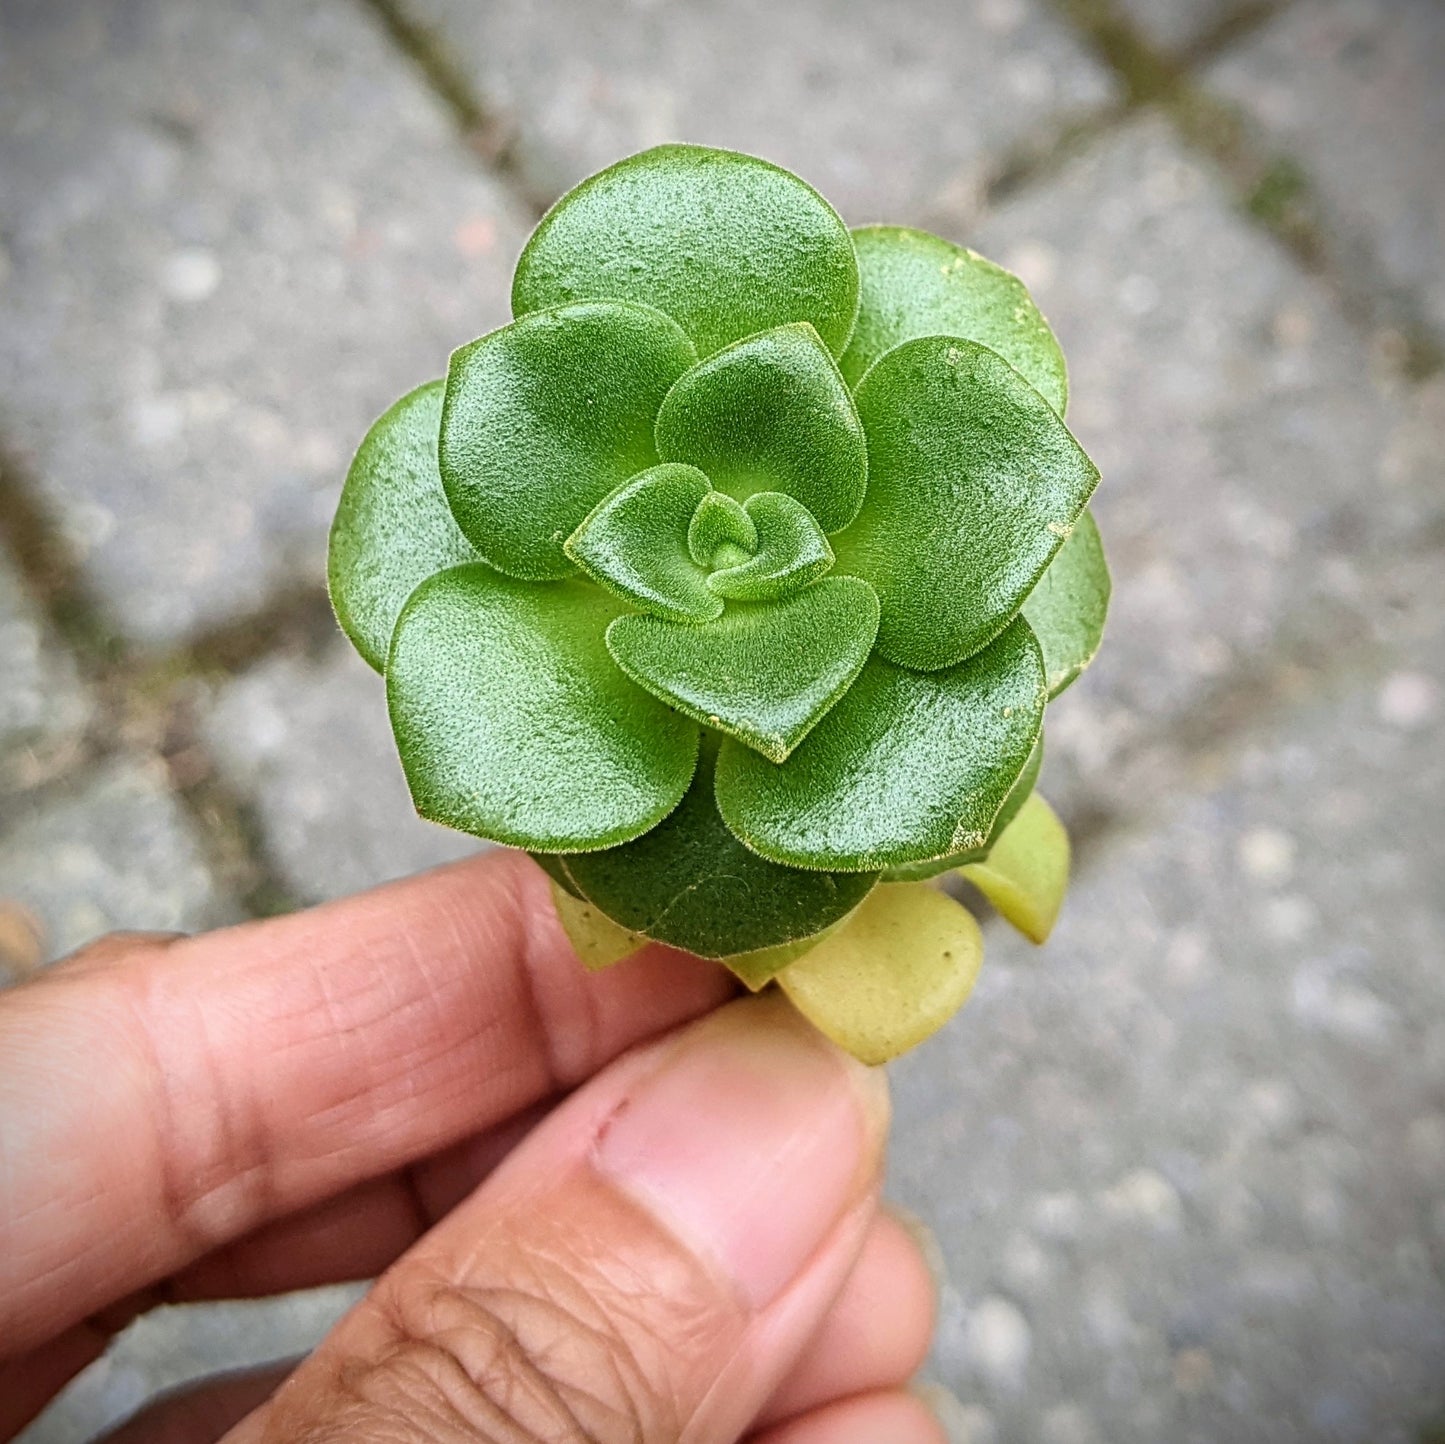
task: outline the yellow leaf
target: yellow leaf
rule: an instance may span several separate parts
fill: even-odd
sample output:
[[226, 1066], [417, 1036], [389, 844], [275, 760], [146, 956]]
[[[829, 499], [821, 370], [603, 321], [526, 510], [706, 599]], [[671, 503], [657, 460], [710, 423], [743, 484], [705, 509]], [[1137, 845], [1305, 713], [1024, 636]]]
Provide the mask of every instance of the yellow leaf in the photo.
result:
[[1068, 884], [1071, 850], [1066, 830], [1050, 806], [1035, 792], [1000, 836], [983, 862], [964, 865], [957, 872], [981, 891], [1005, 919], [1036, 944], [1046, 941], [1058, 916]]
[[795, 1005], [821, 1031], [866, 1064], [877, 1064], [899, 1055], [934, 1033], [961, 1007], [973, 987], [982, 959], [982, 939], [977, 923], [965, 907], [925, 882], [879, 885], [839, 929], [777, 975], [779, 983]]
[[819, 932], [801, 939], [724, 957], [719, 960], [726, 966], [753, 992], [759, 992], [783, 969], [800, 957], [816, 948], [825, 939], [846, 925], [856, 913], [854, 909]]
[[592, 904], [574, 897], [553, 881], [551, 887], [559, 921], [584, 967], [590, 971], [598, 971], [640, 950], [649, 941], [645, 936], [628, 931], [608, 917]]

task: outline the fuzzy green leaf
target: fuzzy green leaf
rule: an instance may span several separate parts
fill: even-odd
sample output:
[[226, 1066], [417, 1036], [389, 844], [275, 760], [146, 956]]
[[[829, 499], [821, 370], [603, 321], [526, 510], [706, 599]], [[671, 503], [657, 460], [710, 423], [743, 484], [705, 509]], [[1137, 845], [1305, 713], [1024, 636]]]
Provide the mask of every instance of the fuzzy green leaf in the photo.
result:
[[810, 325], [788, 325], [745, 339], [706, 359], [679, 379], [664, 400], [655, 425], [659, 456], [700, 466], [716, 488], [742, 500], [759, 490], [792, 494], [810, 510], [825, 533], [839, 530], [857, 514], [867, 484], [867, 450], [862, 428], [851, 397], [834, 360]]
[[447, 504], [438, 467], [437, 448], [444, 384], [440, 379], [407, 394], [379, 418], [367, 434], [350, 467], [329, 536], [328, 581], [332, 603], [341, 627], [365, 660], [379, 672], [383, 668], [395, 623], [408, 596], [428, 575], [476, 558], [476, 553], [460, 531]]
[[790, 322], [809, 321], [836, 356], [850, 335], [857, 306], [858, 275], [851, 239], [838, 215], [818, 193], [790, 173], [752, 156], [689, 145], [665, 145], [630, 157], [587, 179], [557, 202], [541, 222], [519, 258], [511, 299], [516, 316], [577, 299], [606, 298], [642, 301], [674, 316], [705, 357], [735, 340]]
[[857, 327], [839, 364], [849, 384], [854, 386], [878, 357], [902, 342], [928, 335], [958, 336], [990, 348], [1011, 364], [1063, 416], [1067, 400], [1067, 373], [1062, 350], [1021, 280], [978, 254], [927, 233], [903, 227], [869, 226], [852, 231], [862, 281]]
[[566, 554], [593, 580], [653, 614], [676, 620], [710, 620], [722, 614], [722, 602], [708, 586], [708, 574], [693, 561], [688, 549], [689, 526], [701, 500], [711, 492], [707, 478], [694, 467], [664, 463], [640, 473], [603, 499], [587, 516], [565, 544]]
[[564, 864], [565, 855], [531, 850], [528, 855], [544, 870], [552, 882], [575, 898], [580, 898], [580, 894], [566, 872]]
[[802, 589], [829, 572], [835, 558], [827, 540], [811, 513], [793, 497], [781, 492], [760, 492], [748, 497], [744, 510], [755, 526], [758, 551], [743, 562], [712, 572], [705, 585], [718, 596], [744, 601], [760, 602], [777, 599]]
[[459, 526], [483, 558], [503, 573], [529, 580], [557, 579], [574, 571], [562, 545], [592, 508], [626, 479], [658, 462], [652, 424], [666, 390], [696, 359], [691, 342], [669, 317], [647, 306], [603, 301], [566, 306], [526, 316], [456, 351], [451, 358], [441, 422], [439, 460], [448, 500]]
[[713, 786], [713, 746], [705, 744], [694, 781], [682, 803], [656, 828], [622, 847], [566, 857], [562, 863], [576, 888], [620, 926], [703, 956], [718, 958], [786, 944], [820, 932], [856, 906], [872, 886], [876, 875], [858, 873], [834, 874], [780, 867], [748, 851], [723, 823], [717, 812]]
[[1022, 611], [1039, 640], [1044, 657], [1051, 699], [1066, 689], [1088, 666], [1100, 646], [1110, 598], [1111, 582], [1098, 529], [1091, 512], [1085, 511], [1024, 603]]
[[729, 564], [752, 555], [758, 544], [756, 527], [742, 504], [723, 492], [710, 491], [700, 502], [689, 524], [688, 533], [688, 547], [693, 560], [701, 567], [710, 571], [724, 560]]
[[693, 626], [635, 614], [620, 617], [608, 627], [606, 643], [619, 667], [642, 686], [691, 717], [742, 742], [774, 761], [782, 761], [848, 688], [868, 658], [876, 631], [878, 606], [870, 587], [854, 578], [830, 577], [786, 600], [760, 605], [733, 603], [718, 620]]
[[1098, 479], [1098, 473], [1048, 403], [996, 353], [966, 340], [929, 336], [893, 348], [870, 369], [856, 392], [869, 443], [869, 484], [863, 507], [852, 527], [832, 540], [841, 568], [873, 583], [883, 605], [877, 647], [884, 656], [907, 667], [930, 669], [952, 666], [987, 645], [1012, 619], [1075, 523]]
[[966, 1001], [978, 976], [983, 956], [982, 934], [972, 914], [955, 900], [925, 883], [880, 885], [841, 927], [777, 975], [779, 984], [798, 1010], [828, 1037], [866, 1064], [881, 1064], [911, 1049], [942, 1027]]
[[724, 742], [717, 768], [718, 807], [729, 827], [752, 849], [787, 866], [872, 869], [945, 857], [983, 844], [1013, 785], [1025, 767], [1039, 731], [1045, 695], [1042, 657], [1028, 626], [1020, 618], [983, 652], [949, 669], [921, 674], [873, 657], [851, 687], [786, 762], [776, 765], [736, 743]]
[[988, 898], [1002, 916], [1037, 945], [1046, 941], [1058, 917], [1067, 888], [1070, 866], [1070, 845], [1066, 829], [1045, 800], [1036, 793], [1030, 797], [996, 843], [985, 861], [961, 867], [960, 874]]
[[423, 817], [509, 845], [547, 852], [607, 847], [640, 835], [667, 815], [685, 793], [695, 769], [699, 730], [629, 681], [611, 662], [604, 644], [604, 630], [623, 608], [603, 591], [577, 580], [545, 585], [517, 582], [475, 563], [436, 574], [414, 592], [397, 625], [387, 666], [387, 693], [393, 729], [416, 808]]
[[1044, 734], [1041, 730], [1022, 772], [1011, 789], [990, 830], [989, 836], [982, 845], [925, 862], [907, 864], [887, 869], [883, 879], [893, 882], [926, 880], [971, 863], [982, 861], [1032, 793], [1041, 769], [1044, 751]]

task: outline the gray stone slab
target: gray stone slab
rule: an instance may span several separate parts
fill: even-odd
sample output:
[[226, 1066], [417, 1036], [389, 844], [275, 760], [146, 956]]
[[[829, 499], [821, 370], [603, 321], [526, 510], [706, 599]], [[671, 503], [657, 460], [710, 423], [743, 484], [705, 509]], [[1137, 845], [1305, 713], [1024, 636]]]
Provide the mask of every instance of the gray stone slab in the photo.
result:
[[1264, 129], [1272, 144], [1298, 163], [1323, 204], [1338, 262], [1349, 266], [1360, 252], [1390, 281], [1417, 294], [1438, 331], [1445, 332], [1445, 144], [1445, 10], [1434, 0], [1314, 0], [1290, 6], [1263, 32], [1221, 59], [1206, 75], [1207, 83], [1239, 102]]
[[1116, 846], [1078, 882], [1055, 937], [1041, 953], [994, 925], [976, 997], [939, 1038], [897, 1065], [892, 1191], [936, 1228], [951, 1270], [933, 1366], [970, 1408], [980, 1439], [1261, 1444], [1287, 1439], [1414, 1444], [1445, 1407], [1445, 935], [1445, 847], [1438, 822], [1445, 803], [1445, 599], [1439, 566], [1412, 579], [1429, 592], [1436, 624], [1407, 667], [1294, 711], [1272, 737], [1244, 748], [1226, 784], [1204, 795], [1172, 798], [1167, 824]]
[[659, 142], [684, 140], [756, 152], [797, 171], [824, 193], [851, 222], [959, 219], [973, 215], [982, 183], [1002, 152], [1060, 118], [1094, 107], [1113, 95], [1113, 79], [1039, 0], [994, 0], [962, 6], [949, 0], [913, 0], [906, 6], [812, 0], [782, 6], [757, 0], [717, 5], [708, 0], [637, 0], [602, 6], [583, 0], [510, 0], [480, 7], [465, 0], [419, 0], [414, 7], [466, 69], [483, 98], [511, 119], [533, 188], [550, 195], [625, 154]]
[[0, 825], [0, 903], [39, 924], [41, 956], [54, 959], [113, 929], [198, 930], [236, 919], [236, 906], [219, 892], [208, 871], [190, 823], [169, 790], [163, 764], [144, 760], [119, 760], [75, 781], [58, 794], [53, 788], [6, 801]]
[[246, 7], [149, 0], [123, 6], [22, 0], [0, 10], [0, 166], [7, 203], [0, 282], [0, 424], [39, 480], [65, 534], [88, 561], [92, 581], [134, 637], [164, 641], [257, 603], [278, 580], [322, 575], [324, 534], [349, 457], [371, 419], [403, 391], [442, 372], [452, 347], [507, 319], [509, 271], [525, 226], [456, 135], [445, 111], [360, 6], [340, 0], [268, 0]]
[[1283, 250], [1236, 212], [1215, 174], [1183, 151], [1160, 120], [1133, 123], [991, 217], [976, 238], [979, 248], [1025, 275], [1057, 329], [1072, 366], [1070, 423], [1104, 472], [1094, 503], [1114, 575], [1114, 600], [1104, 646], [1094, 669], [1049, 712], [1054, 778], [1066, 762], [1096, 805], [1128, 811], [1173, 779], [1129, 779], [1120, 772], [1121, 759], [1143, 753], [1172, 729], [1193, 725], [1210, 698], [1252, 671], [1349, 665], [1375, 646], [1390, 555], [1438, 529], [1443, 508], [1434, 464], [1400, 457], [1398, 442], [1417, 402], [1373, 375], [1366, 340], [1342, 320], [1325, 291], [1294, 268]]
[[312, 901], [344, 894], [476, 851], [481, 842], [417, 818], [412, 806], [389, 729], [383, 683], [340, 637], [319, 662], [286, 655], [269, 660], [223, 689], [204, 727], [213, 757], [231, 786], [253, 800], [269, 856], [299, 898]]
[[51, 774], [73, 752], [91, 714], [91, 705], [68, 656], [61, 650], [26, 593], [7, 556], [0, 550], [0, 683], [0, 791], [30, 783]]
[[358, 1288], [347, 1285], [298, 1293], [275, 1299], [159, 1309], [137, 1321], [118, 1338], [104, 1357], [81, 1373], [38, 1419], [17, 1437], [16, 1444], [76, 1444], [118, 1424], [159, 1393], [214, 1373], [256, 1366], [309, 1352], [357, 1297]]

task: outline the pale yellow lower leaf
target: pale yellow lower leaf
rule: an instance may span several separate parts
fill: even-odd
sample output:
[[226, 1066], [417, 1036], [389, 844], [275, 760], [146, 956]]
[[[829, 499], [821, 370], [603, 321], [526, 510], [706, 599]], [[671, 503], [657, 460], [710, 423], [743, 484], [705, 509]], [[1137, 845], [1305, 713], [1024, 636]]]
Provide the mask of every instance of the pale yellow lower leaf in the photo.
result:
[[865, 1063], [877, 1064], [902, 1054], [935, 1032], [962, 1006], [973, 987], [982, 961], [982, 937], [976, 921], [966, 908], [926, 882], [878, 885], [841, 927], [778, 975], [778, 981], [798, 1009], [831, 1039]]
[[574, 897], [553, 881], [551, 887], [558, 918], [580, 961], [590, 971], [598, 971], [640, 950], [649, 940], [620, 926], [592, 904]]
[[1037, 793], [1032, 794], [995, 843], [985, 861], [960, 867], [959, 874], [979, 889], [1005, 919], [1036, 944], [1045, 942], [1056, 922], [1068, 884], [1070, 865], [1070, 845], [1066, 830], [1054, 811]]
[[820, 932], [801, 939], [726, 957], [719, 959], [753, 992], [759, 992], [788, 965], [814, 949], [825, 939], [846, 925], [856, 913], [856, 908]]

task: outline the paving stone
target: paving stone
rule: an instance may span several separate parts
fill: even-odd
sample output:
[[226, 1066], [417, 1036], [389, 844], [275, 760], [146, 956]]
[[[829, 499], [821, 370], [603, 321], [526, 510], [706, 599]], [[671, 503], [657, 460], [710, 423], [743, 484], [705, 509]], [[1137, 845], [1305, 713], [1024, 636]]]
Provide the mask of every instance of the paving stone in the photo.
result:
[[1434, 0], [1313, 0], [1288, 7], [1262, 32], [1221, 59], [1206, 75], [1207, 83], [1238, 101], [1264, 128], [1275, 147], [1301, 164], [1309, 184], [1325, 202], [1328, 228], [1343, 265], [1362, 249], [1390, 281], [1419, 295], [1435, 326], [1445, 335], [1445, 149], [1445, 9]]
[[17, 1437], [16, 1444], [75, 1444], [113, 1426], [142, 1407], [154, 1395], [207, 1375], [294, 1357], [310, 1350], [357, 1297], [359, 1288], [349, 1285], [298, 1293], [277, 1299], [168, 1308], [153, 1312], [134, 1323], [116, 1341], [106, 1355], [78, 1376], [39, 1419]]
[[0, 686], [0, 791], [32, 782], [52, 773], [73, 750], [91, 715], [91, 705], [68, 658], [44, 624], [4, 552], [0, 550], [0, 676], [4, 679]]
[[315, 901], [351, 892], [476, 851], [481, 842], [419, 819], [412, 807], [387, 720], [384, 684], [340, 638], [318, 662], [287, 656], [270, 659], [223, 689], [206, 724], [207, 741], [228, 782], [254, 801], [269, 856], [301, 899]]
[[125, 629], [147, 641], [167, 640], [256, 604], [282, 579], [322, 576], [325, 531], [349, 457], [369, 421], [403, 391], [442, 372], [452, 347], [507, 319], [510, 267], [526, 226], [455, 138], [448, 115], [358, 5], [339, 0], [265, 0], [242, 7], [145, 0], [119, 7], [97, 0], [60, 6], [27, 0], [0, 9], [0, 164], [8, 200], [0, 284], [0, 423]]
[[1244, 747], [1223, 786], [1172, 801], [1165, 825], [1115, 844], [1078, 881], [1053, 942], [1039, 953], [995, 925], [976, 997], [943, 1034], [895, 1067], [897, 1120], [890, 1191], [935, 1228], [950, 1267], [933, 1372], [968, 1404], [989, 1410], [1005, 1440], [1062, 1438], [1245, 1444], [1292, 1439], [1413, 1442], [1445, 1406], [1445, 1231], [1435, 1203], [1445, 1182], [1445, 915], [1439, 888], [1445, 861], [1439, 818], [1445, 803], [1445, 575], [1433, 560], [1408, 578], [1428, 603], [1433, 627], [1403, 626], [1414, 652], [1410, 670], [1359, 680], [1341, 694], [1300, 705], [1275, 732]]
[[753, 0], [720, 6], [705, 0], [635, 0], [601, 7], [586, 0], [514, 0], [480, 7], [465, 0], [417, 0], [415, 7], [467, 69], [480, 93], [518, 126], [520, 152], [536, 189], [551, 195], [625, 154], [662, 141], [682, 140], [752, 151], [796, 170], [828, 196], [850, 222], [926, 220], [972, 215], [981, 184], [1003, 151], [1068, 114], [1089, 110], [1113, 96], [1113, 79], [1038, 0], [991, 0], [963, 6], [948, 0], [914, 0], [906, 8], [814, 0], [784, 6]]
[[1433, 462], [1400, 453], [1418, 401], [1372, 376], [1367, 343], [1341, 318], [1323, 289], [1297, 271], [1270, 239], [1236, 213], [1217, 176], [1182, 150], [1161, 120], [1132, 124], [1071, 164], [1059, 177], [993, 214], [975, 239], [981, 249], [1024, 274], [1059, 332], [1072, 367], [1071, 423], [1104, 472], [1094, 503], [1116, 583], [1110, 623], [1097, 666], [1049, 714], [1054, 773], [1110, 808], [1131, 809], [1141, 788], [1120, 773], [1120, 758], [1147, 750], [1176, 724], [1188, 723], [1214, 694], [1253, 669], [1330, 664], [1376, 647], [1393, 554], [1439, 532], [1443, 508]]
[[0, 902], [38, 921], [43, 958], [58, 958], [111, 929], [198, 930], [236, 919], [235, 903], [221, 895], [208, 872], [189, 821], [169, 791], [164, 767], [157, 762], [120, 760], [72, 784], [59, 796], [51, 789], [7, 801], [0, 829]]

